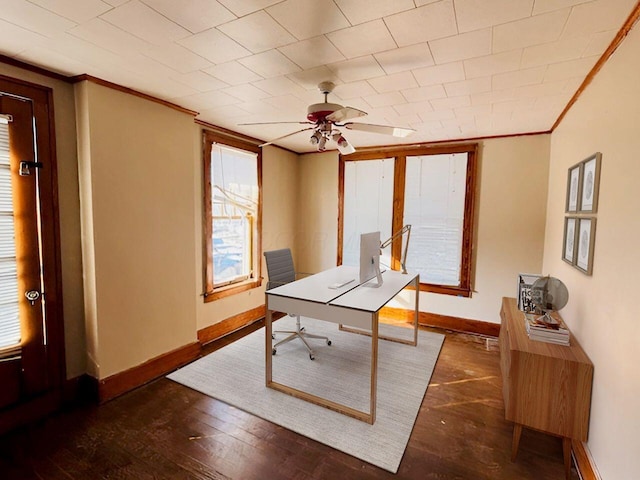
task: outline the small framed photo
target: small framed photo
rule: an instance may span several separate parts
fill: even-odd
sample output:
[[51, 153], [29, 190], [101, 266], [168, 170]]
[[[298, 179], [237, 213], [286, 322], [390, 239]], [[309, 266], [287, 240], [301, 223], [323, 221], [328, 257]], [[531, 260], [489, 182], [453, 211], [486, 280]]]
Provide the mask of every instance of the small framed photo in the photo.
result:
[[581, 195], [583, 163], [581, 162], [569, 168], [568, 172], [566, 206], [565, 211], [568, 213], [573, 213], [578, 212]]
[[596, 218], [578, 218], [577, 245], [577, 255], [575, 263], [576, 268], [588, 275], [592, 275], [595, 237]]
[[579, 213], [596, 213], [597, 209], [600, 177], [601, 153], [597, 152], [582, 162], [582, 173], [580, 197], [580, 204]]
[[562, 259], [566, 262], [572, 265], [575, 265], [577, 254], [577, 250], [578, 218], [574, 217], [566, 217], [564, 223], [564, 231], [563, 252]]

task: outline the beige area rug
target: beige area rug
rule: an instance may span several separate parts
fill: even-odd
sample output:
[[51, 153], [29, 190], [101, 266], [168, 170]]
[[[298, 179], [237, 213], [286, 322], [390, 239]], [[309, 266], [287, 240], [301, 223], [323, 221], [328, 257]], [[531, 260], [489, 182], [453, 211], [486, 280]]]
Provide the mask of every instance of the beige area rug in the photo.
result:
[[[445, 335], [420, 331], [417, 347], [383, 340], [379, 340], [377, 407], [376, 422], [372, 425], [265, 387], [265, 332], [263, 328], [170, 374], [168, 378], [191, 388], [391, 472], [397, 472], [442, 345]], [[329, 336], [333, 345], [327, 346], [323, 341], [311, 340], [315, 351], [315, 360], [311, 361], [306, 350], [298, 340], [280, 346], [273, 360], [273, 380], [365, 411], [369, 410], [371, 340], [367, 336], [339, 331], [336, 324], [302, 317], [302, 323], [309, 332]], [[395, 326], [381, 325], [380, 334], [410, 337], [413, 330]], [[274, 330], [287, 330], [295, 326], [295, 319], [286, 316], [274, 324]], [[285, 334], [276, 334], [276, 340], [284, 338]]]

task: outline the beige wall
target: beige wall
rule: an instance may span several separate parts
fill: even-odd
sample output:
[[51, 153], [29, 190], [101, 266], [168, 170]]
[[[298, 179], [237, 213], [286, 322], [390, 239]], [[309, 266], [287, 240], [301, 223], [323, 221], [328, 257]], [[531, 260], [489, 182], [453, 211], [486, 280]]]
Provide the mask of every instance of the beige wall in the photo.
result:
[[85, 269], [86, 326], [88, 341], [89, 373], [101, 379], [135, 366], [170, 351], [196, 341], [195, 283], [193, 273], [195, 261], [196, 229], [194, 211], [195, 159], [199, 154], [195, 137], [197, 133], [192, 116], [143, 99], [89, 82], [82, 82], [77, 90], [79, 160], [81, 172], [80, 185], [83, 226], [83, 261]]
[[[638, 183], [640, 176], [640, 137], [638, 127], [640, 123], [640, 90], [637, 85], [640, 68], [640, 29], [637, 25], [597, 75], [552, 135], [548, 209], [543, 270], [557, 277], [568, 285], [570, 300], [562, 313], [570, 328], [593, 362], [595, 370], [588, 446], [602, 477], [610, 480], [637, 478], [640, 470], [640, 438], [640, 370], [636, 363], [640, 333], [635, 285], [640, 271], [640, 254], [638, 250], [640, 198]], [[593, 275], [588, 277], [561, 260], [567, 168], [598, 151], [603, 154], [596, 231]]]
[[[481, 142], [476, 199], [477, 220], [474, 247], [475, 266], [474, 291], [471, 299], [445, 295], [421, 293], [420, 311], [498, 323], [502, 296], [516, 296], [517, 275], [521, 272], [540, 272], [542, 264], [547, 188], [550, 135], [536, 135], [501, 139], [489, 139]], [[301, 180], [300, 203], [301, 214], [299, 219], [301, 230], [297, 245], [301, 255], [300, 264], [306, 271], [315, 272], [335, 265], [337, 252], [338, 173], [338, 159], [336, 151], [322, 154], [307, 154], [300, 157]], [[411, 305], [410, 298], [401, 298], [395, 306]]]
[[53, 92], [55, 119], [55, 128], [60, 226], [61, 256], [63, 291], [63, 305], [67, 378], [74, 378], [85, 372], [86, 368], [83, 295], [78, 184], [74, 91], [72, 84], [8, 65], [0, 63], [0, 74], [51, 88]]

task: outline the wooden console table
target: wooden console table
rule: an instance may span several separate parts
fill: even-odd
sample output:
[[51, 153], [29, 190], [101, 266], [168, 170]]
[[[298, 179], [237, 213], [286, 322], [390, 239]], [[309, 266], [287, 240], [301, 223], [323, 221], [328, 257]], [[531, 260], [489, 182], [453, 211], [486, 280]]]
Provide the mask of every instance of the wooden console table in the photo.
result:
[[516, 299], [504, 297], [502, 302], [501, 315], [501, 327], [499, 337], [501, 371], [503, 379], [503, 392], [506, 419], [515, 422], [512, 447], [512, 461], [516, 457], [522, 429], [526, 427], [561, 437], [563, 441], [563, 453], [566, 478], [570, 479], [571, 455], [571, 440], [585, 441], [587, 439], [593, 372], [593, 365], [576, 340], [572, 336], [570, 346], [563, 346], [529, 339], [526, 331], [523, 312], [518, 310]]

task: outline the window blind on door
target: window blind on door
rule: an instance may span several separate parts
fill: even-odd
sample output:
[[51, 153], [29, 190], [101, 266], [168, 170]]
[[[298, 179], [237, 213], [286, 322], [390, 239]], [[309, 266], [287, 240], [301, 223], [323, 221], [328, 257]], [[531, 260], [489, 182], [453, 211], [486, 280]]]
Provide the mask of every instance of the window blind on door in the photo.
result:
[[14, 215], [9, 152], [9, 127], [6, 115], [0, 115], [0, 132], [0, 359], [19, 353], [21, 337], [19, 315], [19, 311], [15, 241]]

